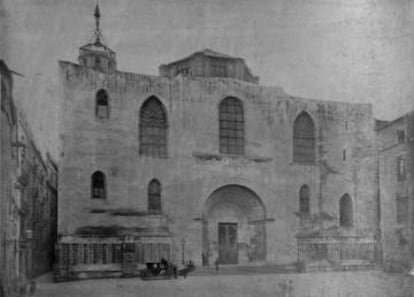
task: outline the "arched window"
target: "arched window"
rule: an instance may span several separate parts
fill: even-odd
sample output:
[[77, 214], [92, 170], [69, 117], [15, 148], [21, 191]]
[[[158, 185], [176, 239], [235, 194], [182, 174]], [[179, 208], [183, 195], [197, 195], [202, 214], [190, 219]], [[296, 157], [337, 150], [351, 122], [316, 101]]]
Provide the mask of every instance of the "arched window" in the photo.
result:
[[343, 227], [352, 227], [353, 225], [353, 206], [352, 201], [349, 195], [345, 193], [340, 200], [340, 226]]
[[154, 179], [149, 183], [148, 188], [148, 212], [151, 213], [161, 213], [161, 185], [159, 181], [155, 179]]
[[100, 171], [97, 171], [92, 174], [91, 179], [91, 198], [96, 199], [105, 199], [106, 197], [106, 179], [104, 174]]
[[314, 123], [312, 119], [308, 113], [304, 112], [298, 115], [294, 123], [293, 140], [293, 161], [299, 163], [313, 163], [315, 160], [315, 130]]
[[168, 125], [167, 116], [163, 105], [156, 97], [152, 96], [143, 103], [140, 112], [139, 129], [140, 127], [139, 136], [139, 154], [155, 157], [159, 157], [163, 158], [167, 157], [167, 139]]
[[108, 94], [105, 90], [101, 89], [96, 94], [96, 107], [95, 111], [96, 117], [101, 119], [105, 119], [109, 118], [109, 101]]
[[299, 210], [301, 214], [309, 214], [310, 212], [310, 191], [308, 186], [307, 185], [303, 185], [300, 190], [299, 193]]
[[243, 107], [241, 102], [238, 98], [230, 97], [223, 100], [222, 101], [219, 106], [219, 149], [220, 153], [227, 154], [244, 154], [244, 122]]

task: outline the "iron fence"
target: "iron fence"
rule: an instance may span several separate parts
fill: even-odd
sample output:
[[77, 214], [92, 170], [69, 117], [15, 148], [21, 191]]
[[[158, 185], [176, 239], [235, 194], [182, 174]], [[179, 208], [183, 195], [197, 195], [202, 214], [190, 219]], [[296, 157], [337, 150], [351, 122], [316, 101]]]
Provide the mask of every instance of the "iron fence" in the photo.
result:
[[347, 266], [360, 266], [376, 264], [379, 260], [379, 255], [378, 244], [376, 240], [367, 238], [353, 237], [327, 238], [321, 237], [307, 238], [298, 238], [298, 262], [304, 265], [310, 265], [313, 263], [317, 263], [324, 262], [331, 267], [335, 268], [339, 268]]

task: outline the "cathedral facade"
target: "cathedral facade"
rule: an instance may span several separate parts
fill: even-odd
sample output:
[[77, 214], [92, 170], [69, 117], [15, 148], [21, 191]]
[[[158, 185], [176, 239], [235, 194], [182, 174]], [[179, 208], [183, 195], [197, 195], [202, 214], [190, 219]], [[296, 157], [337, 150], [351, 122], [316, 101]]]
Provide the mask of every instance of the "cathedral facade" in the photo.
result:
[[243, 59], [219, 53], [208, 49], [197, 52], [186, 58], [161, 66], [159, 77], [117, 70], [115, 52], [101, 42], [99, 27], [99, 9], [95, 14], [97, 25], [95, 41], [80, 48], [79, 63], [59, 61], [62, 100], [60, 133], [61, 141], [61, 158], [59, 167], [58, 248], [60, 275], [73, 271], [81, 271], [88, 265], [116, 273], [122, 270], [126, 262], [137, 265], [165, 258], [177, 264], [191, 259], [198, 265], [211, 265], [216, 261], [223, 265], [275, 264], [279, 265], [318, 262], [330, 256], [338, 266], [346, 260], [374, 261], [377, 253], [376, 239], [379, 233], [377, 166], [374, 121], [370, 105], [335, 102], [295, 97], [284, 92], [282, 88], [261, 86]]

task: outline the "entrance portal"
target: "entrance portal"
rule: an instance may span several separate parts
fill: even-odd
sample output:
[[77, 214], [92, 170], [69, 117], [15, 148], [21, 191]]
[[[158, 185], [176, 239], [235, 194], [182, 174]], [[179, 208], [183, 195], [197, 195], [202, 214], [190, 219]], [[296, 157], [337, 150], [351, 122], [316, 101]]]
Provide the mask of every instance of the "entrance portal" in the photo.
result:
[[264, 206], [260, 198], [252, 191], [244, 186], [234, 185], [230, 185], [219, 188], [210, 195], [205, 204], [203, 214], [203, 233], [202, 231], [203, 246], [202, 255], [204, 264], [213, 263], [218, 259], [220, 264], [243, 264], [264, 261], [266, 257], [266, 241], [265, 222], [266, 216]]
[[218, 223], [218, 245], [219, 263], [224, 264], [238, 264], [238, 260], [237, 237], [237, 223]]

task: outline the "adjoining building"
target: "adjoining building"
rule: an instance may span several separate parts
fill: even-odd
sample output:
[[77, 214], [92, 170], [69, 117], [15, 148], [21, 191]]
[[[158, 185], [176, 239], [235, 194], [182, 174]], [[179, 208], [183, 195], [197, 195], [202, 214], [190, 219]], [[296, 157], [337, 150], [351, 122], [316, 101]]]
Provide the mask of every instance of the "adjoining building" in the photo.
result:
[[0, 95], [1, 102], [0, 125], [0, 197], [0, 265], [2, 268], [0, 271], [0, 294], [5, 294], [9, 290], [8, 286], [10, 282], [18, 273], [18, 255], [15, 251], [19, 248], [18, 234], [16, 231], [16, 222], [12, 212], [12, 207], [14, 187], [14, 182], [16, 175], [17, 164], [16, 163], [16, 150], [14, 146], [17, 130], [17, 120], [16, 109], [12, 95], [13, 83], [13, 76], [12, 72], [7, 66], [5, 62], [0, 60]]
[[20, 271], [28, 278], [32, 278], [46, 272], [51, 270], [54, 260], [54, 245], [56, 241], [57, 225], [57, 166], [48, 153], [43, 158], [34, 141], [34, 137], [30, 128], [21, 112], [18, 112], [17, 135], [17, 160], [16, 207], [20, 227], [18, 232], [21, 236], [20, 250], [19, 254], [20, 260]]
[[410, 112], [392, 121], [386, 122], [378, 122], [377, 126], [378, 134], [379, 164], [379, 170], [380, 184], [379, 191], [381, 199], [381, 224], [383, 248], [384, 266], [387, 271], [398, 271], [407, 270], [411, 264], [411, 260], [414, 253], [414, 240], [413, 235], [414, 219], [413, 215], [414, 211], [413, 199], [414, 191], [413, 177], [414, 151], [413, 143], [414, 137], [414, 112]]
[[54, 243], [56, 239], [57, 167], [51, 157], [43, 158], [34, 143], [34, 139], [21, 111], [15, 103], [13, 97], [13, 71], [9, 70], [2, 60], [0, 64], [1, 98], [0, 130], [1, 128], [0, 183], [0, 263], [2, 268], [0, 272], [0, 280], [2, 285], [0, 295], [9, 296], [20, 292], [22, 286], [26, 285], [27, 280], [51, 269], [54, 261]]
[[160, 66], [160, 77], [116, 70], [116, 53], [103, 43], [99, 27], [100, 15], [98, 6], [95, 12], [96, 30], [93, 42], [80, 48], [79, 63], [59, 61], [62, 100], [60, 134], [62, 151], [59, 164], [58, 245], [57, 278], [84, 277], [89, 274], [121, 275], [123, 271], [147, 262], [159, 261], [161, 257], [179, 264], [191, 259], [198, 265], [212, 265], [216, 259], [222, 264], [253, 264], [304, 265], [340, 269], [353, 265], [371, 265], [378, 260], [377, 238], [379, 234], [377, 156], [375, 124], [370, 104], [342, 103], [296, 97], [288, 94], [278, 87], [266, 87], [258, 84], [259, 78], [253, 75], [243, 59], [229, 56], [207, 49], [175, 62]]

